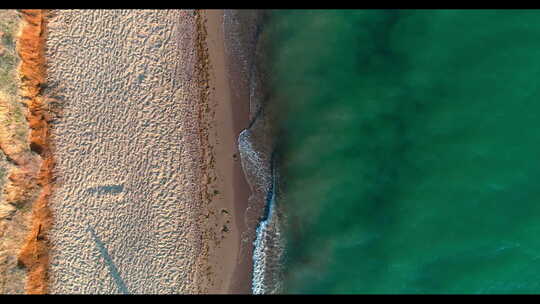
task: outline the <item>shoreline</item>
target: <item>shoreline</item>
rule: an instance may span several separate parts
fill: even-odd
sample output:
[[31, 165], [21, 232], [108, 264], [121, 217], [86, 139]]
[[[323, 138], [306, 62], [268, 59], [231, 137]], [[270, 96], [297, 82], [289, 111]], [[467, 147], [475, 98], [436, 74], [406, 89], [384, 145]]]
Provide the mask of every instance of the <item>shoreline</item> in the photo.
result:
[[243, 236], [249, 228], [244, 219], [248, 205], [248, 199], [251, 193], [240, 162], [237, 141], [237, 137], [242, 130], [248, 127], [249, 121], [249, 100], [235, 100], [233, 89], [229, 86], [230, 78], [231, 59], [225, 54], [223, 21], [224, 15], [223, 10], [202, 10], [202, 14], [207, 32], [206, 41], [208, 49], [209, 63], [209, 102], [216, 113], [211, 124], [210, 141], [215, 153], [215, 173], [218, 177], [216, 184], [218, 192], [214, 200], [216, 211], [216, 220], [221, 236], [214, 249], [209, 261], [217, 272], [215, 284], [209, 293], [251, 293], [251, 279], [253, 267], [251, 247], [244, 248]]
[[[237, 74], [237, 78], [242, 80], [240, 84], [233, 84], [240, 88], [237, 92], [246, 94], [250, 105], [250, 122], [248, 127], [240, 133], [238, 140], [242, 164], [252, 191], [249, 201], [249, 207], [246, 216], [251, 231], [246, 236], [251, 246], [253, 268], [251, 285], [253, 294], [280, 293], [281, 289], [281, 271], [284, 248], [281, 229], [282, 217], [279, 209], [276, 204], [278, 194], [277, 183], [278, 174], [274, 170], [274, 155], [277, 135], [274, 123], [277, 114], [269, 105], [272, 101], [272, 96], [267, 85], [267, 71], [266, 66], [267, 55], [264, 48], [266, 42], [263, 34], [267, 16], [261, 11], [236, 11], [232, 10], [227, 12], [228, 18], [228, 31], [233, 34], [228, 42], [228, 51], [242, 59], [236, 63], [243, 66], [242, 73]], [[233, 69], [238, 73], [239, 69]]]

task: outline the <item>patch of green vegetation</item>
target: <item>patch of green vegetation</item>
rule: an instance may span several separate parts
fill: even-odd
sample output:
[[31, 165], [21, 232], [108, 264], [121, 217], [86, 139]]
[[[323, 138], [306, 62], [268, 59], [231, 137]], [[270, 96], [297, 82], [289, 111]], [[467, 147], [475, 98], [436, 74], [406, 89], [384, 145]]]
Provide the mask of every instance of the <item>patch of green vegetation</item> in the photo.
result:
[[2, 189], [3, 188], [6, 181], [7, 176], [7, 162], [4, 155], [2, 155], [2, 157], [0, 160], [0, 189]]
[[4, 167], [0, 167], [0, 182], [3, 183], [5, 175], [6, 175], [6, 168]]
[[26, 128], [18, 128], [15, 132], [17, 137], [21, 140], [25, 140], [27, 136], [27, 130], [24, 129]]
[[13, 111], [13, 118], [15, 123], [20, 123], [24, 121], [25, 119], [25, 117], [20, 107], [15, 107]]
[[18, 31], [19, 17], [15, 10], [0, 10], [0, 92], [4, 98], [8, 99], [4, 101], [9, 108], [9, 112], [0, 123], [9, 126], [13, 126], [16, 138], [20, 140], [24, 141], [28, 134], [28, 129], [26, 125], [26, 120], [21, 105], [18, 101], [18, 84], [17, 67], [19, 63], [19, 58], [16, 52], [16, 36]]
[[0, 10], [0, 90], [10, 95], [15, 95], [17, 91], [18, 82], [17, 84], [16, 70], [19, 60], [16, 54], [16, 47], [15, 38], [18, 28], [18, 17], [15, 11], [11, 10]]

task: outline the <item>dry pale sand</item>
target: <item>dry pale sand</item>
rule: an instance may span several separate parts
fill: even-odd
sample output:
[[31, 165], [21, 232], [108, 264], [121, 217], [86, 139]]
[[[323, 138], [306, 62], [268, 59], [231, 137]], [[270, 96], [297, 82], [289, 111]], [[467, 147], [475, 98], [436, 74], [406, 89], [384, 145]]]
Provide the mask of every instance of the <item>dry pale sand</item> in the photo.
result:
[[[200, 14], [193, 11], [175, 10], [63, 10], [53, 12], [48, 24], [47, 56], [48, 70], [48, 86], [45, 93], [62, 104], [62, 116], [52, 122], [51, 128], [56, 160], [55, 174], [56, 186], [50, 201], [54, 221], [50, 234], [49, 293], [162, 293], [249, 292], [249, 264], [241, 259], [239, 254], [246, 194], [242, 174], [235, 158], [237, 133], [242, 127], [241, 117], [234, 122], [233, 109], [221, 68], [225, 59], [217, 51], [221, 42], [218, 11]], [[205, 48], [205, 15], [207, 19], [209, 50]]]

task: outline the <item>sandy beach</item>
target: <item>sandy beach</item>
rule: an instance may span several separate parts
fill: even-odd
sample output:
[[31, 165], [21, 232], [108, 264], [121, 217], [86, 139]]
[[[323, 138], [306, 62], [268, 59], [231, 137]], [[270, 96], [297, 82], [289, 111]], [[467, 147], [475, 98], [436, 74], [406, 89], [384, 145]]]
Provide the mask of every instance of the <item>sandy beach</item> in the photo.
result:
[[[55, 148], [55, 173], [56, 187], [50, 202], [54, 220], [50, 235], [49, 285], [51, 293], [204, 293], [249, 292], [249, 264], [239, 258], [240, 240], [244, 222], [242, 218], [248, 195], [236, 156], [236, 135], [244, 122], [236, 116], [223, 76], [224, 56], [218, 51], [222, 38], [218, 12], [201, 13], [179, 10], [114, 10], [84, 11], [53, 11], [49, 23], [47, 45], [48, 83], [47, 94], [62, 104], [62, 116], [52, 122], [52, 138]], [[208, 34], [209, 48], [205, 49]]]
[[233, 84], [243, 79], [235, 69], [239, 59], [226, 57], [223, 10], [35, 10], [19, 13], [21, 29], [17, 42], [17, 49], [21, 62], [12, 80], [19, 85], [19, 96], [0, 95], [0, 116], [5, 123], [0, 126], [1, 167], [8, 173], [2, 180], [3, 194], [0, 201], [0, 271], [0, 291], [8, 293], [112, 294], [251, 293], [254, 220], [246, 218], [251, 191], [246, 181], [239, 155], [237, 137], [249, 124], [249, 96]]

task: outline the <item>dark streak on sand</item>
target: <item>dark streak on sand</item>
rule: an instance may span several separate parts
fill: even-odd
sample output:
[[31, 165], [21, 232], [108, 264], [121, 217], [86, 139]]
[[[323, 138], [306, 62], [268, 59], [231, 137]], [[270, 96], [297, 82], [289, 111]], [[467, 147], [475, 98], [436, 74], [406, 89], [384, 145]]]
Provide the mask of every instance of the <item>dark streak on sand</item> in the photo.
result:
[[93, 194], [95, 193], [100, 194], [118, 194], [124, 191], [124, 186], [122, 185], [103, 185], [105, 186], [100, 186], [89, 188], [86, 191]]
[[120, 291], [124, 294], [130, 294], [118, 270], [114, 264], [104, 244], [101, 240], [97, 235], [92, 227], [88, 226], [87, 230], [91, 233], [95, 243], [97, 246], [103, 258], [104, 258], [109, 269], [109, 271], [115, 282]]

